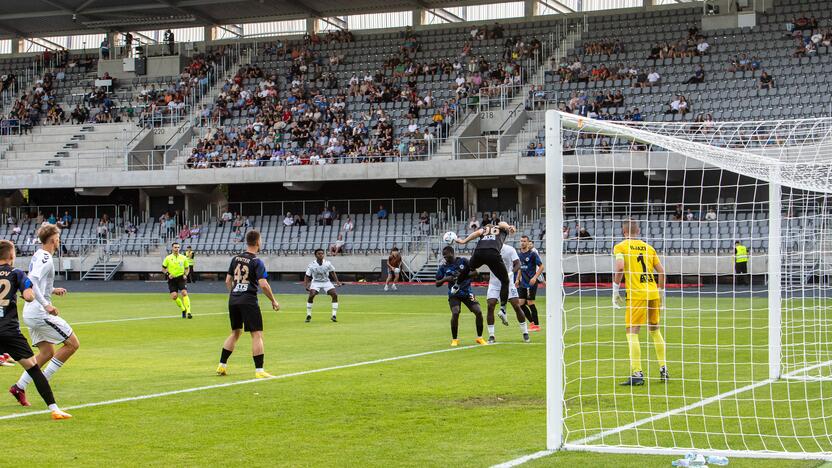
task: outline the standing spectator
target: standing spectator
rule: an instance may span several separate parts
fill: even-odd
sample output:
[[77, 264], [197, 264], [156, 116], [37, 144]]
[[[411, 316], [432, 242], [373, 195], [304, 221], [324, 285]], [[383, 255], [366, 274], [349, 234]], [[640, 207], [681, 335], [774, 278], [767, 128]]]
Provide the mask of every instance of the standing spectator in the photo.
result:
[[568, 226], [564, 225], [562, 231], [562, 238], [565, 240], [569, 239], [570, 232]]
[[176, 225], [176, 221], [174, 217], [168, 214], [164, 220], [164, 225], [167, 239], [172, 239], [176, 234], [175, 229]]
[[98, 238], [103, 240], [107, 238], [109, 233], [109, 227], [102, 218], [99, 222], [99, 223], [97, 227], [97, 234]]
[[325, 207], [323, 210], [321, 215], [323, 223], [322, 224], [326, 226], [331, 226], [333, 222], [334, 213], [330, 209]]
[[385, 209], [383, 205], [379, 205], [379, 209], [376, 215], [379, 220], [387, 219], [388, 215], [388, 213], [386, 209]]
[[105, 34], [105, 36], [103, 39], [100, 44], [100, 52], [101, 58], [105, 60], [109, 59], [109, 41]]
[[169, 29], [167, 29], [164, 34], [163, 38], [164, 42], [168, 45], [168, 55], [174, 55], [174, 48], [175, 40], [174, 33]]
[[394, 291], [398, 290], [396, 284], [400, 279], [401, 267], [403, 261], [398, 248], [397, 247], [393, 247], [387, 261], [388, 274], [385, 282], [384, 291], [388, 291], [388, 287]]
[[423, 211], [420, 215], [419, 219], [419, 223], [420, 229], [422, 233], [426, 233], [429, 232], [430, 228], [430, 220], [429, 216], [427, 212]]
[[132, 50], [133, 36], [129, 31], [124, 34], [124, 38], [125, 56], [127, 57], [131, 57], [132, 55]]

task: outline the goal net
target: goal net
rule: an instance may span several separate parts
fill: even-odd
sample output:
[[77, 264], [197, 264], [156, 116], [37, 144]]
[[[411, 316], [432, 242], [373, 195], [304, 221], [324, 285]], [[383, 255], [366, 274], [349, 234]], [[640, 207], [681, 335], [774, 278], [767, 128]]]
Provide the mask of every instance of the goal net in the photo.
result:
[[[832, 119], [753, 122], [704, 122], [632, 123], [599, 121], [550, 110], [546, 122], [548, 321], [547, 337], [548, 449], [675, 454], [695, 450], [734, 456], [832, 459], [832, 186]], [[657, 322], [661, 340], [644, 325], [637, 336], [641, 359], [635, 361], [625, 328], [625, 310], [612, 307], [613, 246], [623, 239], [621, 223], [629, 218], [638, 222], [641, 238], [656, 249], [668, 277]], [[622, 386], [637, 366], [644, 372], [644, 386]], [[664, 340], [669, 382], [660, 380], [660, 341]]]

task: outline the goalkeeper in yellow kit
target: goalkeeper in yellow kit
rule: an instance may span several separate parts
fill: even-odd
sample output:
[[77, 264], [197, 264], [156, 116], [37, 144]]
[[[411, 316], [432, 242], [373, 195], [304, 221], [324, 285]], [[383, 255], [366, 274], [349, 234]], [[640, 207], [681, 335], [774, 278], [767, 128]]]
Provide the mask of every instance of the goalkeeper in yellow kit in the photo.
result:
[[665, 286], [665, 271], [654, 248], [639, 238], [640, 229], [636, 220], [626, 220], [621, 227], [625, 239], [614, 246], [615, 270], [613, 288], [613, 308], [620, 308], [625, 301], [620, 293], [620, 283], [623, 278], [626, 282], [626, 302], [625, 327], [629, 350], [631, 375], [622, 385], [632, 386], [644, 384], [644, 376], [641, 364], [641, 349], [639, 341], [640, 328], [647, 322], [649, 334], [654, 344], [660, 367], [660, 380], [666, 382], [669, 378], [666, 365], [666, 346], [659, 328], [660, 312], [662, 305], [662, 292]]

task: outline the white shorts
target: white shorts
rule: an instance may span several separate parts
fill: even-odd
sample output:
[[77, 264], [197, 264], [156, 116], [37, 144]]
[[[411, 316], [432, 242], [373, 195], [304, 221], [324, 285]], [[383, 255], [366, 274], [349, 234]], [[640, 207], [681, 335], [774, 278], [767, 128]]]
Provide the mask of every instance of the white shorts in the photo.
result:
[[335, 288], [331, 281], [322, 282], [312, 281], [309, 287], [310, 291], [314, 290], [320, 293], [326, 293]]
[[[489, 282], [486, 299], [500, 299], [500, 289], [501, 289], [499, 284], [495, 285], [495, 284]], [[519, 294], [517, 289], [513, 283], [510, 283], [509, 290], [508, 299], [512, 299], [519, 298]]]
[[73, 329], [64, 319], [59, 316], [50, 316], [45, 317], [29, 318], [24, 317], [23, 322], [29, 329], [31, 342], [36, 345], [42, 342], [48, 342], [54, 344], [58, 344], [62, 343], [72, 335]]

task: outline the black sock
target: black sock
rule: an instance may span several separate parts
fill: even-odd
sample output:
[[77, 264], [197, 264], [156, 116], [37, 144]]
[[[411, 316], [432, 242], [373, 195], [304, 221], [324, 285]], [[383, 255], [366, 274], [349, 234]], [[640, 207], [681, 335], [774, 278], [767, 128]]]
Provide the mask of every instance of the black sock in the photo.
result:
[[260, 355], [253, 356], [254, 364], [256, 369], [262, 369], [264, 364], [264, 354], [260, 354]]
[[531, 311], [531, 320], [532, 320], [534, 324], [539, 326], [539, 323], [538, 312], [535, 304], [530, 304], [529, 307]]
[[480, 313], [476, 315], [476, 325], [477, 335], [478, 337], [482, 337], [483, 333], [483, 317], [481, 313]]
[[49, 405], [55, 404], [55, 399], [50, 385], [47, 379], [42, 372], [38, 364], [35, 365], [26, 370], [26, 371], [32, 379], [36, 387], [38, 392], [48, 406]]
[[220, 363], [225, 364], [226, 364], [228, 359], [232, 353], [233, 351], [228, 350], [224, 348], [223, 348], [221, 352], [221, 354]]
[[527, 321], [531, 322], [532, 320], [531, 310], [530, 310], [528, 305], [524, 304], [520, 306], [520, 307], [525, 316]]
[[452, 314], [451, 321], [451, 327], [452, 339], [457, 339], [458, 335], [459, 314]]

